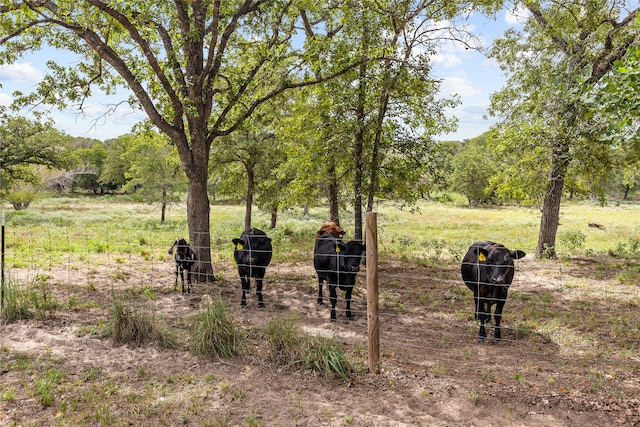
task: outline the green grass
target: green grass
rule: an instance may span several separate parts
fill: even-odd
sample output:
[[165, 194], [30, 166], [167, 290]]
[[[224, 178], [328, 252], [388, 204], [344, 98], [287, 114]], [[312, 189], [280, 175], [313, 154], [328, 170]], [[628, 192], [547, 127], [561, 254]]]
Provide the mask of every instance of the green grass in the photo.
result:
[[[177, 236], [189, 236], [184, 203], [173, 205], [168, 209], [166, 222], [161, 225], [156, 207], [130, 201], [125, 197], [107, 197], [51, 197], [38, 200], [24, 211], [7, 210], [7, 266], [12, 267], [46, 267], [69, 262], [106, 262], [126, 264], [128, 257], [140, 257], [148, 261], [167, 261], [167, 248]], [[377, 205], [379, 246], [381, 253], [407, 260], [459, 260], [473, 241], [488, 239], [532, 253], [537, 245], [540, 215], [537, 209], [514, 207], [470, 208], [424, 201], [416, 205], [417, 211], [401, 210], [388, 202]], [[633, 203], [601, 207], [595, 203], [563, 203], [556, 247], [559, 256], [610, 254], [618, 256], [636, 256], [640, 250], [640, 204]], [[326, 218], [326, 207], [313, 208], [308, 218], [303, 216], [301, 210], [293, 209], [279, 215], [277, 229], [269, 230], [270, 216], [259, 210], [254, 210], [253, 225], [268, 232], [274, 243], [274, 262], [306, 260], [312, 250], [315, 231]], [[244, 205], [216, 204], [211, 209], [212, 262], [233, 262], [231, 239], [240, 235], [243, 230]], [[342, 225], [348, 232], [346, 238], [353, 238], [353, 216], [348, 212], [342, 212]], [[589, 223], [600, 223], [605, 229], [589, 228]]]
[[14, 278], [10, 276], [5, 278], [3, 308], [0, 314], [0, 318], [8, 322], [12, 322], [37, 318], [41, 318], [55, 314], [62, 307], [53, 295], [48, 281], [48, 277], [43, 275], [36, 275], [32, 282], [26, 283], [20, 283]]
[[[396, 254], [402, 254], [407, 248], [407, 240], [414, 243], [408, 246], [414, 254], [420, 246], [426, 245], [427, 254], [432, 255], [441, 247], [454, 250], [468, 247], [474, 241], [487, 239], [502, 243], [511, 248], [518, 248], [531, 253], [536, 249], [541, 213], [533, 208], [505, 207], [483, 208], [469, 208], [426, 202], [419, 204], [420, 212], [401, 211], [385, 204], [378, 206], [379, 241], [382, 248]], [[566, 203], [562, 205], [560, 224], [556, 246], [560, 256], [583, 254], [607, 254], [623, 245], [626, 250], [637, 254], [640, 249], [636, 243], [640, 237], [640, 204], [633, 203], [602, 207], [593, 203]], [[588, 226], [589, 222], [604, 225], [604, 229], [592, 228]], [[585, 240], [576, 247], [581, 235]]]
[[310, 339], [306, 350], [305, 367], [309, 370], [323, 374], [326, 378], [335, 378], [347, 382], [356, 377], [357, 368], [353, 365], [347, 356], [343, 347], [332, 339], [320, 336], [317, 336]]
[[191, 341], [189, 345], [190, 351], [195, 354], [212, 358], [230, 358], [239, 355], [244, 350], [246, 338], [243, 331], [239, 326], [229, 311], [229, 310], [220, 296], [213, 298], [211, 303], [207, 307], [201, 314], [195, 316], [193, 323], [191, 334]]
[[279, 318], [281, 317], [274, 317], [269, 320], [265, 327], [266, 342], [269, 350], [268, 355], [268, 359], [274, 366], [291, 367], [298, 367], [304, 359], [304, 351], [301, 344], [304, 338], [300, 325], [295, 317]]
[[[54, 197], [36, 200], [26, 211], [7, 211], [7, 266], [46, 272], [21, 283], [8, 275], [4, 315], [20, 320], [55, 316], [62, 310], [107, 311], [99, 278], [101, 265], [108, 265], [112, 281], [128, 281], [131, 270], [153, 263], [167, 265], [170, 260], [167, 249], [175, 237], [188, 235], [184, 205], [171, 206], [166, 224], [160, 224], [156, 207], [135, 203], [121, 197]], [[640, 276], [638, 260], [640, 245], [640, 204], [601, 207], [587, 202], [563, 204], [558, 243], [560, 261], [539, 261], [532, 264], [563, 284], [531, 283], [536, 289], [514, 286], [505, 309], [503, 328], [514, 330], [516, 339], [556, 345], [560, 353], [586, 360], [622, 356], [625, 361], [637, 359], [640, 298], [637, 293]], [[403, 211], [386, 202], [377, 207], [381, 261], [396, 263], [405, 274], [389, 278], [381, 292], [381, 309], [404, 316], [429, 315], [437, 322], [443, 320], [469, 326], [470, 334], [460, 339], [472, 341], [477, 331], [469, 317], [472, 301], [470, 292], [452, 277], [459, 278], [459, 260], [471, 242], [487, 238], [530, 253], [535, 249], [540, 216], [537, 210], [514, 207], [477, 209], [422, 201], [419, 212]], [[214, 360], [239, 356], [238, 367], [252, 366], [242, 373], [252, 373], [254, 362], [273, 373], [291, 369], [292, 378], [304, 380], [310, 371], [319, 377], [353, 382], [363, 369], [351, 360], [358, 346], [307, 335], [301, 331], [297, 318], [272, 316], [264, 328], [237, 322], [229, 308], [219, 299], [200, 315], [174, 320], [170, 327], [184, 338], [184, 342], [163, 335], [164, 321], [149, 308], [167, 296], [161, 288], [145, 283], [122, 288], [106, 300], [114, 304], [110, 317], [103, 312], [78, 328], [78, 334], [98, 335], [106, 328], [112, 328], [109, 337], [120, 336], [116, 343], [156, 345], [187, 350]], [[28, 398], [61, 414], [67, 425], [121, 425], [151, 421], [166, 425], [207, 410], [207, 397], [216, 394], [244, 409], [248, 404], [248, 391], [231, 380], [217, 375], [180, 375], [153, 371], [144, 361], [126, 377], [110, 376], [89, 365], [80, 372], [48, 358], [13, 352], [0, 347], [0, 365], [11, 372], [3, 378], [16, 378], [12, 383], [0, 385], [0, 402], [10, 406]], [[268, 230], [269, 216], [256, 210], [253, 225], [267, 231], [274, 241], [274, 263], [309, 262], [315, 231], [326, 218], [326, 208], [315, 208], [307, 218], [297, 209], [280, 215], [277, 230]], [[231, 240], [243, 230], [244, 206], [215, 204], [211, 210], [213, 262], [233, 265]], [[534, 376], [527, 370], [515, 370], [507, 376], [497, 368], [483, 367], [477, 377], [483, 382], [532, 383]], [[49, 269], [86, 270], [86, 282], [66, 284], [51, 280]], [[247, 407], [241, 418], [246, 425], [267, 425], [273, 422]], [[590, 391], [596, 394], [609, 387], [597, 371], [589, 377]], [[436, 377], [454, 377], [457, 372], [440, 363], [428, 371]], [[211, 416], [211, 425], [229, 425], [233, 413], [221, 412]], [[349, 213], [342, 214], [348, 240], [353, 236], [353, 221]], [[73, 294], [59, 303], [53, 295], [68, 290]], [[414, 267], [434, 274], [412, 278]], [[459, 357], [472, 362], [475, 353], [467, 351]], [[604, 229], [587, 227], [590, 221], [604, 225]], [[344, 414], [343, 423], [352, 423], [352, 416]], [[443, 276], [452, 282], [438, 283]], [[170, 392], [179, 389], [180, 399]], [[137, 381], [133, 389], [130, 376]]]
[[116, 300], [113, 304], [111, 312], [111, 320], [107, 325], [104, 335], [110, 337], [114, 346], [125, 345], [131, 345], [140, 346], [150, 343], [154, 343], [163, 348], [175, 348], [177, 344], [175, 336], [148, 310], [136, 304]]

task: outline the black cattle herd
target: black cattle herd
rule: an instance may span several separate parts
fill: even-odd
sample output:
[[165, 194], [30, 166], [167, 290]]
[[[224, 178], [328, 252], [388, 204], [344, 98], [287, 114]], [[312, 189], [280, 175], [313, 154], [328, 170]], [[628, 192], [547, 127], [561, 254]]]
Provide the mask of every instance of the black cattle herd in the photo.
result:
[[[510, 250], [501, 244], [488, 241], [480, 241], [472, 244], [462, 261], [461, 268], [462, 279], [468, 288], [473, 292], [475, 320], [480, 322], [478, 340], [484, 341], [487, 335], [485, 325], [491, 324], [492, 306], [496, 306], [493, 315], [495, 325], [494, 330], [494, 339], [498, 341], [502, 339], [500, 323], [509, 288], [514, 276], [514, 261], [527, 255], [522, 250]], [[328, 283], [331, 307], [330, 320], [336, 322], [337, 289], [345, 291], [346, 310], [345, 315], [348, 320], [352, 320], [351, 297], [366, 249], [362, 242], [354, 240], [345, 243], [342, 239], [345, 232], [336, 222], [325, 222], [316, 234], [314, 249], [314, 266], [318, 279], [318, 304], [323, 304], [323, 282]], [[234, 259], [238, 267], [242, 290], [241, 307], [247, 307], [246, 295], [250, 292], [252, 277], [255, 283], [258, 307], [264, 307], [263, 294], [263, 281], [267, 268], [271, 261], [273, 253], [272, 241], [265, 232], [255, 228], [251, 228], [232, 240], [234, 247]], [[177, 288], [179, 276], [182, 284], [182, 293], [190, 293], [191, 285], [191, 271], [197, 256], [185, 239], [179, 238], [174, 242], [169, 250], [169, 254], [173, 254], [175, 248], [175, 287]]]

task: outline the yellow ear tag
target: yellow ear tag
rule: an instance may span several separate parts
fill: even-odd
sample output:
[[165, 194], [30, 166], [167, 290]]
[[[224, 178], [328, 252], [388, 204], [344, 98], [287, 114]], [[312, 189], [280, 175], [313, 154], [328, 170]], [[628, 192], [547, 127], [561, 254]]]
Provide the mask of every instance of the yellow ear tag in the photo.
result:
[[479, 261], [486, 261], [486, 256], [482, 253], [480, 253], [478, 257]]
[[336, 253], [339, 253], [341, 251], [339, 246], [336, 246]]
[[236, 247], [237, 250], [241, 250], [243, 249], [243, 245], [240, 243], [238, 243]]

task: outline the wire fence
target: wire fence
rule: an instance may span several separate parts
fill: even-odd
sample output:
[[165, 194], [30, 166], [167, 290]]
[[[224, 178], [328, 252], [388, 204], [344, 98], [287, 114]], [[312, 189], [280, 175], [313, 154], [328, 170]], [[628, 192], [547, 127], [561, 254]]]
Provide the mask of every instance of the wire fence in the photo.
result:
[[[475, 320], [473, 296], [460, 277], [460, 261], [442, 256], [406, 255], [399, 259], [383, 251], [378, 254], [379, 319], [381, 363], [390, 369], [395, 366], [436, 375], [455, 375], [466, 372], [491, 377], [499, 368], [501, 360], [520, 360], [519, 369], [535, 371], [539, 388], [570, 374], [562, 369], [563, 364], [584, 367], [571, 373], [575, 381], [586, 374], [604, 378], [622, 368], [637, 373], [640, 366], [640, 293], [637, 281], [620, 276], [627, 270], [637, 275], [637, 261], [580, 259], [569, 262], [535, 260], [531, 256], [515, 261], [515, 276], [505, 305], [500, 346], [491, 344], [491, 333], [485, 345], [478, 345], [478, 324]], [[362, 265], [354, 290], [351, 310], [355, 320], [350, 322], [345, 319], [344, 292], [338, 292], [338, 323], [329, 322], [328, 290], [324, 289], [325, 305], [317, 305], [318, 281], [313, 265], [313, 235], [304, 261], [274, 261], [267, 268], [264, 283], [264, 309], [258, 309], [253, 282], [247, 308], [240, 310], [241, 285], [233, 255], [232, 236], [218, 236], [212, 243], [212, 261], [216, 282], [210, 284], [194, 283], [192, 295], [181, 295], [179, 286], [175, 289], [175, 261], [168, 252], [173, 240], [158, 241], [154, 230], [141, 230], [133, 235], [125, 235], [117, 227], [80, 230], [62, 227], [48, 229], [20, 227], [20, 232], [7, 229], [5, 262], [8, 278], [19, 283], [33, 283], [42, 277], [61, 294], [83, 290], [114, 296], [132, 289], [155, 291], [180, 310], [176, 315], [198, 312], [197, 302], [205, 293], [217, 292], [243, 318], [297, 315], [305, 328], [315, 333], [327, 333], [356, 347], [367, 346], [367, 290], [365, 278], [370, 265]], [[175, 235], [185, 234], [184, 230], [175, 230]], [[279, 251], [275, 240], [274, 251]]]

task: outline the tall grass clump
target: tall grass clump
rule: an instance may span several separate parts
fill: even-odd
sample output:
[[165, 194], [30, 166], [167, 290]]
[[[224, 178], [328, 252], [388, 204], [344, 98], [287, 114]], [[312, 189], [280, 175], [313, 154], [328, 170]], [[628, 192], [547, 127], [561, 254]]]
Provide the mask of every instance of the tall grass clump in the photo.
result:
[[5, 283], [3, 307], [1, 314], [3, 320], [7, 322], [14, 322], [20, 320], [30, 319], [34, 317], [34, 313], [30, 308], [30, 307], [26, 292], [18, 286], [18, 284], [13, 280], [9, 278]]
[[231, 316], [227, 307], [220, 296], [211, 299], [212, 301], [203, 312], [196, 316], [194, 322], [191, 333], [191, 340], [189, 346], [190, 351], [195, 354], [211, 357], [229, 358], [239, 355], [243, 349], [245, 341], [245, 336], [233, 317]]
[[292, 316], [285, 318], [271, 318], [265, 327], [266, 338], [268, 349], [268, 360], [276, 366], [297, 368], [301, 366], [305, 359], [305, 337], [296, 318]]
[[3, 306], [2, 313], [2, 319], [8, 322], [12, 322], [20, 320], [25, 320], [42, 317], [47, 314], [52, 315], [60, 308], [60, 305], [54, 297], [49, 287], [47, 276], [37, 275], [33, 284], [21, 286], [10, 277], [6, 280], [5, 285]]
[[156, 343], [162, 348], [175, 348], [177, 344], [175, 336], [159, 324], [158, 320], [149, 313], [144, 311], [140, 308], [125, 304], [121, 301], [115, 301], [111, 313], [111, 319], [106, 328], [105, 335], [110, 336], [114, 346], [129, 344], [140, 346], [147, 343]]
[[328, 378], [336, 378], [345, 381], [349, 381], [355, 377], [356, 372], [355, 368], [348, 359], [342, 347], [332, 339], [320, 336], [316, 336], [309, 341], [306, 353], [305, 365], [307, 369], [323, 374]]
[[290, 315], [286, 318], [272, 318], [265, 327], [265, 331], [268, 348], [268, 358], [271, 363], [285, 368], [304, 369], [323, 374], [327, 378], [335, 378], [346, 381], [352, 380], [355, 376], [357, 370], [349, 360], [343, 348], [332, 339], [320, 336], [311, 337], [304, 334], [296, 318]]

